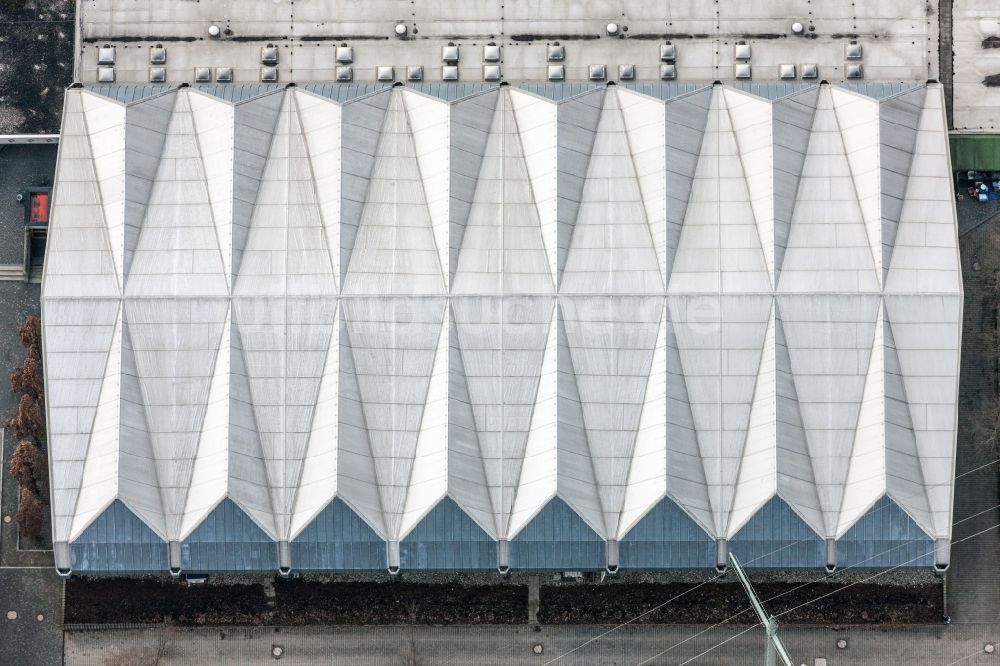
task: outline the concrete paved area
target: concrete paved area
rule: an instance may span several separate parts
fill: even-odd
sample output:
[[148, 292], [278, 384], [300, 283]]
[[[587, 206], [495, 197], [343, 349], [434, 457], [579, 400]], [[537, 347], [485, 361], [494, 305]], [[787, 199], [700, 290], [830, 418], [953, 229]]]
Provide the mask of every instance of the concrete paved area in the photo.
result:
[[[40, 568], [0, 568], [0, 663], [12, 666], [48, 666], [60, 663], [62, 646], [62, 581], [51, 566]], [[10, 619], [9, 612], [16, 612], [16, 618]]]
[[[577, 626], [573, 627], [545, 627], [537, 632], [527, 627], [407, 627], [315, 628], [277, 631], [267, 627], [234, 631], [214, 629], [166, 630], [161, 666], [180, 664], [275, 664], [271, 651], [276, 644], [284, 651], [279, 663], [293, 665], [337, 665], [364, 666], [412, 664], [440, 665], [505, 664], [598, 666], [652, 664], [660, 666], [684, 664], [689, 658], [701, 666], [756, 665], [763, 663], [763, 632], [757, 627], [703, 655], [705, 651], [750, 627], [719, 627], [698, 635], [700, 626], [654, 626], [622, 628], [593, 643], [586, 642], [610, 628]], [[961, 626], [908, 628], [887, 632], [881, 629], [784, 628], [781, 633], [796, 664], [815, 665], [817, 657], [826, 658], [828, 666], [867, 666], [911, 664], [922, 666], [944, 666], [964, 657], [963, 666], [987, 666], [999, 663], [997, 655], [983, 654], [983, 643], [996, 640], [997, 625], [965, 625]], [[160, 629], [93, 632], [66, 632], [65, 661], [66, 666], [94, 666], [106, 664], [113, 655], [129, 656], [154, 653], [159, 642]], [[837, 649], [838, 639], [848, 640], [847, 649]], [[532, 647], [541, 644], [544, 653], [535, 655]]]
[[954, 128], [960, 130], [1000, 132], [1000, 84], [989, 88], [982, 83], [987, 75], [1000, 75], [1000, 4], [993, 0], [953, 0], [953, 17], [952, 28], [953, 44]]
[[[159, 43], [167, 49], [167, 82], [191, 81], [196, 67], [233, 67], [235, 82], [260, 81], [261, 47], [272, 41], [279, 46], [279, 82], [333, 80], [336, 74], [335, 47], [344, 42], [354, 46], [354, 80], [374, 81], [377, 65], [394, 65], [399, 77], [407, 65], [422, 65], [426, 81], [442, 80], [441, 47], [450, 42], [460, 45], [459, 79], [467, 82], [483, 80], [483, 45], [492, 40], [503, 47], [503, 73], [508, 80], [543, 80], [547, 77], [546, 44], [557, 40], [566, 46], [566, 80], [587, 80], [590, 64], [607, 64], [610, 78], [616, 79], [619, 64], [635, 64], [639, 80], [659, 80], [659, 44], [668, 39], [677, 46], [678, 81], [734, 81], [735, 43], [742, 40], [751, 46], [753, 80], [778, 80], [780, 64], [818, 63], [820, 80], [843, 81], [846, 73], [845, 47], [854, 40], [863, 46], [864, 77], [873, 81], [922, 81], [937, 77], [938, 0], [859, 0], [855, 3], [802, 0], [745, 3], [674, 0], [668, 3], [643, 0], [554, 0], [540, 3], [523, 0], [420, 0], [412, 3], [395, 0], [294, 0], [137, 3], [132, 0], [93, 0], [81, 4], [83, 32], [78, 60], [78, 79], [89, 84], [98, 80], [98, 50], [105, 44], [116, 46], [115, 81], [121, 83], [149, 83], [149, 47]], [[403, 40], [393, 30], [400, 21], [408, 30]], [[620, 26], [617, 34], [610, 36], [605, 28], [610, 21]], [[220, 28], [219, 38], [211, 38], [207, 31], [212, 24]], [[803, 24], [800, 34], [792, 31], [793, 21]]]

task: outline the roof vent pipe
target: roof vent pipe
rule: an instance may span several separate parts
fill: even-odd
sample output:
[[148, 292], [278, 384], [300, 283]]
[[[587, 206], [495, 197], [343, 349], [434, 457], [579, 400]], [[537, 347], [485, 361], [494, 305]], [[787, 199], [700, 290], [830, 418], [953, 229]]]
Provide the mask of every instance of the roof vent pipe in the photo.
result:
[[613, 575], [617, 574], [619, 567], [619, 542], [615, 539], [611, 539], [606, 542], [606, 559], [607, 561], [606, 570], [608, 574]]
[[394, 576], [398, 574], [400, 570], [400, 555], [399, 542], [394, 540], [386, 542], [387, 562], [388, 572]]
[[173, 540], [168, 543], [168, 563], [170, 574], [175, 577], [179, 576], [181, 572], [181, 545], [179, 541]]
[[290, 544], [288, 541], [284, 540], [277, 543], [278, 554], [279, 574], [284, 577], [287, 577], [291, 571], [291, 555]]
[[950, 565], [950, 551], [951, 543], [949, 538], [939, 538], [935, 540], [934, 549], [935, 560], [934, 569], [936, 573], [943, 573], [947, 571]]
[[723, 538], [716, 539], [716, 571], [721, 574], [726, 572], [728, 569], [729, 551], [727, 539]]
[[836, 539], [832, 538], [826, 538], [826, 563], [825, 568], [828, 573], [833, 573], [837, 567], [837, 550]]
[[509, 549], [509, 540], [506, 538], [501, 538], [498, 542], [498, 565], [497, 567], [500, 574], [505, 575], [509, 573], [510, 566]]

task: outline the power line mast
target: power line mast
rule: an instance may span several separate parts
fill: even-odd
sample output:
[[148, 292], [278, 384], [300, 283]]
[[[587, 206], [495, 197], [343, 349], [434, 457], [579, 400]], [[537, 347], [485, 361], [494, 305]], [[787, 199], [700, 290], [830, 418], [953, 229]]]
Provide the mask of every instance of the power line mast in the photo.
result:
[[748, 596], [761, 624], [765, 629], [767, 634], [765, 662], [766, 666], [776, 666], [776, 656], [780, 656], [785, 666], [793, 666], [786, 650], [778, 635], [778, 625], [775, 617], [767, 615], [743, 568], [734, 554], [730, 553], [729, 558]]

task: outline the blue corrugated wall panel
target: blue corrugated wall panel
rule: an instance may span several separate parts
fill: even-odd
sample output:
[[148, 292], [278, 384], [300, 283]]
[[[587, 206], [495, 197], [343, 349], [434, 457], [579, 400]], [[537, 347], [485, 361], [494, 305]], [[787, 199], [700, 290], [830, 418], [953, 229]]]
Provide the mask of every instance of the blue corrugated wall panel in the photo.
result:
[[909, 91], [926, 84], [914, 82], [843, 82], [834, 84], [839, 87], [877, 99], [883, 99]]
[[207, 84], [199, 85], [198, 89], [206, 93], [234, 103], [244, 101], [251, 98], [272, 92], [285, 86], [281, 84], [271, 83], [247, 83], [245, 84]]
[[631, 529], [619, 543], [619, 557], [620, 569], [702, 568], [714, 566], [715, 543], [672, 499], [664, 498]]
[[454, 101], [498, 87], [498, 83], [408, 83], [407, 87], [413, 90], [426, 94], [438, 97], [447, 101]]
[[606, 552], [605, 542], [564, 501], [557, 497], [550, 501], [520, 533], [510, 543], [511, 569], [546, 569], [569, 570], [605, 568]]
[[291, 544], [292, 567], [296, 570], [366, 570], [385, 569], [387, 565], [385, 542], [352, 510], [341, 499], [336, 498], [309, 524]]
[[306, 84], [302, 86], [306, 91], [343, 103], [361, 97], [375, 93], [392, 86], [392, 84], [382, 83], [328, 83], [324, 84]]
[[825, 565], [825, 541], [797, 515], [782, 498], [775, 496], [755, 514], [730, 542], [730, 548], [744, 565], [752, 567], [783, 568], [821, 567]]
[[560, 101], [599, 88], [603, 88], [607, 84], [559, 83], [520, 83], [517, 87], [535, 94], [546, 97], [555, 101]]
[[739, 81], [727, 85], [739, 90], [747, 92], [751, 94], [771, 100], [775, 100], [801, 91], [810, 88], [818, 87], [818, 84], [803, 82], [780, 82], [768, 83]]
[[168, 569], [167, 544], [120, 501], [116, 499], [71, 545], [71, 563], [75, 572], [151, 571], [163, 572]]
[[446, 497], [426, 516], [400, 544], [400, 569], [435, 569], [439, 570], [470, 569], [488, 569], [497, 566], [497, 543], [450, 498]]
[[626, 88], [646, 95], [664, 100], [672, 99], [707, 87], [711, 87], [711, 84], [696, 83], [676, 83], [647, 82], [643, 83], [623, 83], [622, 85]]
[[100, 84], [85, 87], [90, 91], [127, 104], [160, 94], [170, 89], [171, 85], [160, 85], [156, 84], [146, 85], [142, 84], [132, 85]]
[[896, 503], [884, 495], [873, 506], [837, 543], [838, 566], [875, 567], [885, 567], [902, 566], [911, 567], [934, 566], [934, 543]]
[[220, 503], [181, 545], [182, 555], [182, 569], [189, 571], [277, 570], [277, 544], [263, 532], [259, 526], [228, 498]]

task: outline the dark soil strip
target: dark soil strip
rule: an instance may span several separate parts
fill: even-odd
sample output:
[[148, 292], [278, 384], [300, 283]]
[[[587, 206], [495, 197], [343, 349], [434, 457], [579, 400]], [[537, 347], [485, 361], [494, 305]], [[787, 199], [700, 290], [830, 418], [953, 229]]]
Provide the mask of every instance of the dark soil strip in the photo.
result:
[[261, 625], [268, 610], [267, 599], [262, 585], [237, 585], [225, 586], [205, 585], [190, 587], [175, 582], [122, 578], [80, 578], [67, 581], [64, 622], [68, 624], [83, 623], [146, 623], [167, 621], [181, 626], [214, 625]]
[[[150, 623], [167, 622], [183, 626], [323, 625], [472, 624], [523, 624], [527, 621], [528, 587], [520, 584], [465, 585], [458, 583], [419, 583], [402, 580], [382, 582], [320, 582], [297, 579], [275, 579], [271, 597], [263, 585], [187, 585], [162, 579], [98, 578], [71, 578], [66, 587], [65, 623], [69, 624]], [[685, 591], [686, 595], [634, 621], [646, 624], [714, 624], [746, 609], [733, 623], [748, 623], [754, 619], [742, 587], [734, 583], [714, 583], [699, 587], [686, 583], [624, 583], [542, 586], [537, 620], [543, 624], [614, 624], [633, 619]], [[785, 593], [765, 606], [776, 615], [807, 602], [815, 601], [778, 619], [784, 624], [837, 625], [846, 624], [933, 624], [942, 621], [940, 584], [905, 586], [817, 583], [800, 588], [794, 583], [760, 583], [756, 589], [764, 601]]]
[[[755, 587], [761, 599], [766, 600], [783, 593], [787, 594], [764, 605], [770, 613], [776, 614], [834, 592], [778, 619], [782, 624], [917, 624], [940, 623], [942, 615], [940, 586], [895, 587], [861, 584], [850, 586], [826, 583], [811, 584], [794, 591], [800, 584], [763, 583]], [[696, 586], [689, 584], [614, 584], [608, 585], [542, 586], [538, 620], [543, 624], [615, 624], [631, 619]], [[702, 624], [719, 622], [743, 610], [748, 611], [732, 621], [737, 624], [755, 621], [743, 588], [738, 584], [707, 584], [634, 621], [645, 624]]]
[[423, 584], [400, 581], [382, 582], [320, 583], [296, 580], [278, 580], [275, 584], [276, 602], [273, 623], [281, 625], [336, 624], [518, 624], [527, 621], [528, 586], [503, 584], [480, 586], [467, 586], [456, 584]]
[[65, 623], [70, 624], [149, 623], [166, 621], [181, 626], [221, 625], [354, 625], [387, 624], [523, 624], [527, 617], [527, 587], [522, 585], [467, 586], [456, 584], [423, 584], [400, 581], [327, 583], [277, 579], [274, 584], [274, 597], [269, 599], [262, 585], [204, 585], [189, 587], [179, 582], [122, 578], [73, 578], [66, 585]]

